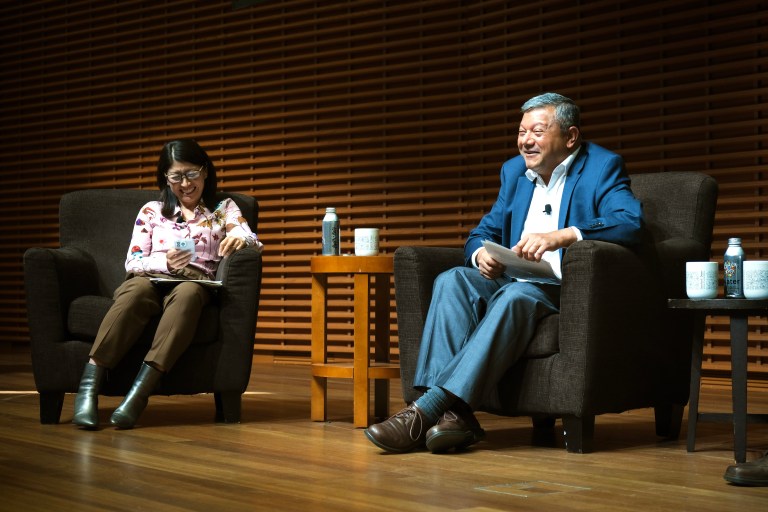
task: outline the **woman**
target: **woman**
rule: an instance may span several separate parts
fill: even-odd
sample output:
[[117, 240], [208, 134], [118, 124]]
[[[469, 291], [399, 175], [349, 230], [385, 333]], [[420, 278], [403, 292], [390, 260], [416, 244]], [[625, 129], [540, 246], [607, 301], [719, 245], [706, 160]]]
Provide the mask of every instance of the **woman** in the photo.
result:
[[[127, 278], [114, 293], [115, 302], [102, 322], [85, 368], [75, 400], [73, 423], [87, 429], [98, 429], [98, 395], [101, 383], [108, 369], [114, 368], [135, 342], [152, 316], [161, 315], [152, 344], [133, 386], [111, 417], [111, 423], [119, 428], [131, 429], [147, 405], [149, 396], [162, 375], [169, 370], [190, 344], [202, 309], [211, 299], [209, 288], [190, 280], [211, 280], [221, 259], [245, 247], [254, 246], [261, 249], [262, 244], [251, 230], [234, 201], [226, 199], [217, 204], [215, 200], [217, 181], [215, 167], [204, 150], [194, 140], [184, 139], [167, 143], [162, 149], [157, 168], [157, 181], [161, 192], [159, 201], [152, 201], [142, 207], [136, 219], [125, 265]], [[155, 285], [150, 281], [151, 277], [175, 277], [186, 280], [172, 287]], [[194, 245], [194, 251], [175, 248], [178, 240], [186, 240], [188, 245]]]

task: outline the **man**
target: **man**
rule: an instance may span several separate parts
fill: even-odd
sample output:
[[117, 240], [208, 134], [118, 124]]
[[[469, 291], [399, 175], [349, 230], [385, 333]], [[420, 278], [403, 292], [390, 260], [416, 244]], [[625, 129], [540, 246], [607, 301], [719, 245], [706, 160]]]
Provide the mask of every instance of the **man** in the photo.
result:
[[452, 269], [437, 277], [424, 331], [413, 386], [425, 393], [416, 401], [385, 421], [368, 427], [364, 434], [377, 446], [389, 452], [407, 452], [425, 445], [433, 452], [465, 448], [484, 438], [484, 432], [472, 411], [481, 405], [490, 406], [498, 404], [496, 387], [502, 375], [517, 361], [528, 345], [540, 320], [559, 310], [559, 285], [537, 283], [509, 277], [503, 265], [491, 257], [483, 246], [483, 240], [490, 240], [509, 248], [520, 257], [532, 261], [548, 261], [559, 277], [562, 250], [581, 239], [601, 240], [627, 245], [639, 243], [642, 226], [642, 209], [633, 193], [621, 157], [599, 146], [581, 141], [579, 108], [570, 99], [555, 93], [547, 93], [528, 100], [523, 106], [517, 142], [520, 155], [504, 163], [501, 172], [501, 186], [497, 201], [471, 232], [465, 245], [466, 266]]
[[768, 486], [768, 451], [760, 458], [750, 462], [741, 463], [734, 465], [728, 466], [724, 475], [725, 480], [736, 485], [751, 486]]

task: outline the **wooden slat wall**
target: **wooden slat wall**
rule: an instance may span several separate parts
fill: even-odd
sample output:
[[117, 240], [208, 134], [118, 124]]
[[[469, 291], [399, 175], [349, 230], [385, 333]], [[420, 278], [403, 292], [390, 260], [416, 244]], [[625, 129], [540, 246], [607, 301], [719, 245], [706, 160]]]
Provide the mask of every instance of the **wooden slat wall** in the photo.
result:
[[[84, 187], [153, 188], [153, 169], [160, 146], [169, 139], [194, 136], [208, 149], [220, 170], [221, 188], [254, 194], [262, 204], [259, 233], [266, 245], [264, 284], [255, 345], [257, 352], [283, 358], [306, 357], [309, 341], [309, 257], [320, 252], [320, 222], [326, 206], [336, 206], [342, 221], [343, 251], [351, 253], [353, 227], [379, 227], [385, 254], [404, 244], [461, 246], [464, 236], [495, 198], [501, 161], [514, 155], [519, 106], [526, 98], [549, 89], [571, 96], [582, 106], [585, 137], [623, 154], [630, 172], [703, 171], [717, 178], [721, 191], [712, 259], [722, 261], [726, 238], [741, 235], [748, 258], [766, 258], [764, 175], [767, 123], [768, 10], [765, 1], [547, 1], [519, 3], [495, 0], [475, 1], [267, 0], [248, 3], [247, 1], [0, 1], [0, 102], [3, 185], [0, 189], [1, 240], [0, 342], [27, 342], [21, 260], [28, 246], [57, 246], [57, 206], [62, 193]], [[337, 355], [347, 353], [351, 321], [349, 283], [342, 280], [332, 292], [333, 338]], [[725, 319], [714, 318], [707, 330], [706, 369], [715, 371], [729, 368], [728, 334]], [[766, 320], [751, 323], [749, 370], [767, 376]]]

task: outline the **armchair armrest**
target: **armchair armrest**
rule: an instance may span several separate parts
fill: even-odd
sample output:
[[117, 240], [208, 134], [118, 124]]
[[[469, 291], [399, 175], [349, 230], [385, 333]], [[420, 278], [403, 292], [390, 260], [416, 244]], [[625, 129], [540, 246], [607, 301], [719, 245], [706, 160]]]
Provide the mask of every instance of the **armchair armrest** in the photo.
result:
[[99, 295], [97, 266], [92, 256], [79, 249], [69, 247], [59, 249], [37, 248], [28, 249], [24, 255], [24, 277], [28, 318], [33, 351], [46, 351], [45, 344], [63, 341], [66, 334], [66, 319], [69, 305], [75, 298], [85, 295]]
[[223, 348], [218, 362], [216, 391], [246, 390], [242, 387], [243, 375], [250, 375], [262, 277], [262, 255], [260, 250], [254, 247], [249, 247], [238, 251], [222, 260], [217, 271], [216, 279], [222, 281], [223, 285], [217, 292], [220, 309], [219, 326], [219, 338], [223, 340]]
[[419, 395], [413, 390], [412, 385], [421, 338], [427, 313], [431, 301], [434, 280], [440, 273], [451, 268], [464, 265], [464, 253], [462, 248], [404, 246], [398, 248], [394, 254], [394, 277], [399, 341], [402, 389], [406, 402], [412, 402]]
[[[617, 410], [625, 410], [635, 395], [639, 401], [648, 394], [646, 385], [656, 379], [649, 378], [663, 359], [663, 338], [660, 334], [661, 317], [665, 308], [660, 276], [655, 273], [655, 265], [629, 248], [607, 242], [593, 241], [582, 241], [574, 244], [567, 250], [564, 259], [559, 324], [559, 343], [558, 366], [555, 370], [562, 379], [585, 388], [580, 391], [586, 399], [583, 413], [590, 414], [590, 409], [611, 410], [614, 403]], [[553, 403], [569, 397], [550, 397]], [[604, 382], [611, 382], [616, 385], [606, 389]]]

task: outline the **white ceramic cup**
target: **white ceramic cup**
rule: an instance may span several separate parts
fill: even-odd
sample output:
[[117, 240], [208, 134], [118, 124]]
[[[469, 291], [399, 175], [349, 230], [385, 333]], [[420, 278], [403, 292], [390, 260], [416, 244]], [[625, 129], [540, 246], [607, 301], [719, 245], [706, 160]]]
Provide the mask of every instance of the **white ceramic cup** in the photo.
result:
[[379, 229], [375, 228], [358, 228], [354, 230], [355, 248], [355, 256], [374, 256], [378, 254], [379, 250]]
[[747, 260], [743, 262], [743, 289], [745, 298], [750, 299], [764, 299], [768, 298], [768, 261]]
[[702, 262], [686, 262], [686, 293], [690, 299], [709, 299], [717, 297], [718, 289], [718, 262]]

